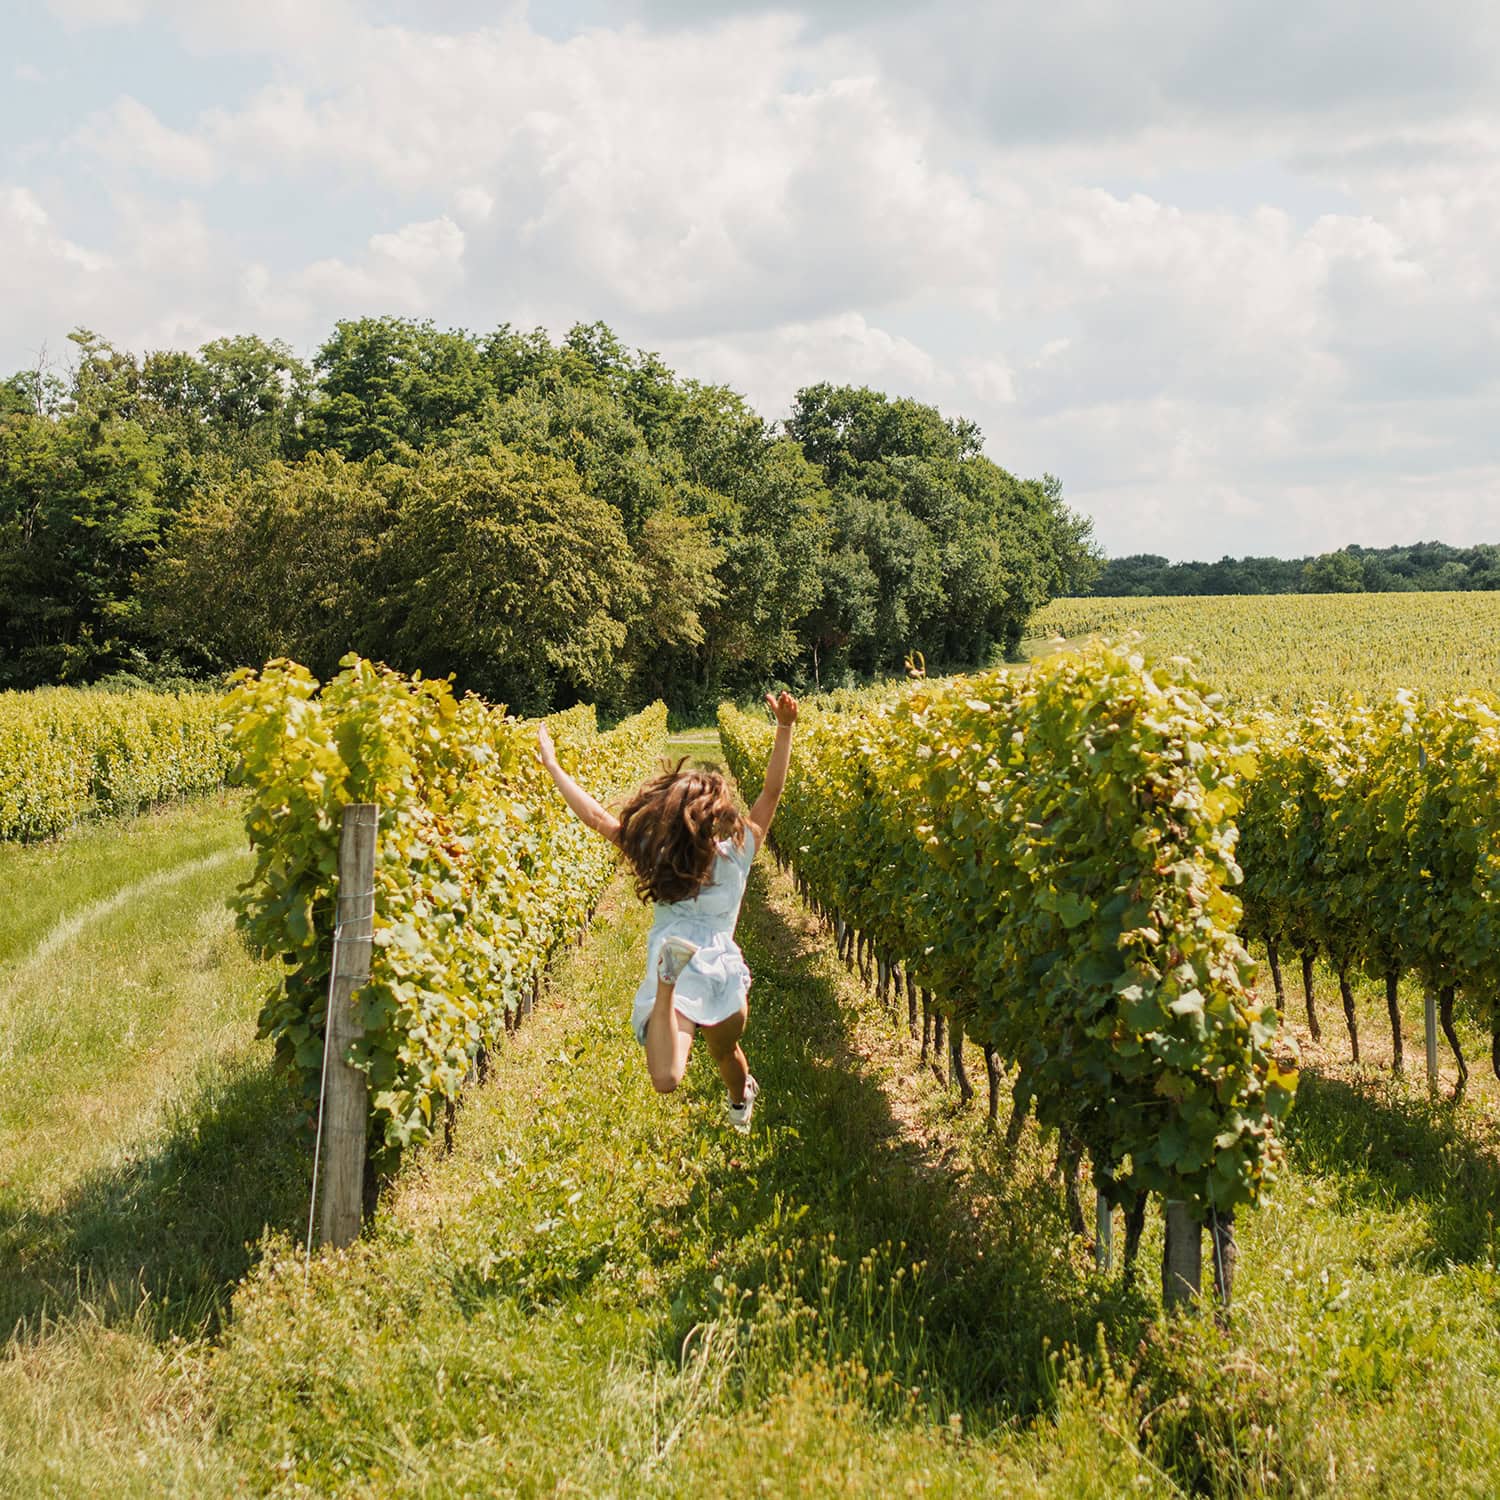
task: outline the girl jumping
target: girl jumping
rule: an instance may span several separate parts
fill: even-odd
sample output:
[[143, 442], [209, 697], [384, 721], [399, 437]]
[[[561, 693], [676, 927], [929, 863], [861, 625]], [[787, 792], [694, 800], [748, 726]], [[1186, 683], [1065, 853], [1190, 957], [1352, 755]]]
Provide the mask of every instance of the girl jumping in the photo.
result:
[[684, 768], [685, 761], [647, 782], [613, 816], [558, 765], [547, 727], [538, 728], [539, 754], [565, 801], [582, 822], [619, 846], [632, 866], [639, 897], [656, 903], [644, 976], [633, 1000], [632, 1024], [655, 1088], [663, 1094], [675, 1091], [684, 1076], [693, 1039], [700, 1029], [726, 1087], [728, 1120], [738, 1131], [748, 1132], [758, 1088], [739, 1044], [748, 1018], [747, 995], [752, 976], [733, 937], [752, 859], [763, 845], [787, 778], [798, 704], [789, 693], [764, 700], [776, 719], [776, 735], [760, 795], [746, 817], [737, 812], [725, 777], [714, 771]]

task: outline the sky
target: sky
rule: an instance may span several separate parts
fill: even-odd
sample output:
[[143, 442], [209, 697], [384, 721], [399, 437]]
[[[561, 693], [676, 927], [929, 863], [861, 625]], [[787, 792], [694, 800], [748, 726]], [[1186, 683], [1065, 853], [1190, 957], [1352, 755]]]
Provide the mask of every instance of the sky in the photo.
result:
[[396, 313], [477, 331], [601, 320], [687, 374], [736, 386], [769, 418], [784, 416], [799, 385], [831, 379], [913, 396], [979, 422], [990, 457], [1021, 476], [1056, 474], [1109, 553], [1300, 555], [1353, 544], [1500, 541], [1500, 16], [1486, 0], [1401, 0], [1003, 0], [839, 0], [791, 6], [746, 0], [255, 0], [0, 0], [0, 372], [66, 358], [68, 330], [83, 325], [138, 353], [250, 330], [311, 355], [339, 318]]

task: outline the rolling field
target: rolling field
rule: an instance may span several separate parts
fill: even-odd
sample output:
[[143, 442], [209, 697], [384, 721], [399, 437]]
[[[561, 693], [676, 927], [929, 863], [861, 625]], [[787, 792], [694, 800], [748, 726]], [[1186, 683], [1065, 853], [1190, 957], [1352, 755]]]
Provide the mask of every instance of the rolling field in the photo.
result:
[[1186, 654], [1211, 685], [1237, 702], [1255, 700], [1274, 707], [1298, 707], [1314, 700], [1381, 699], [1401, 689], [1439, 696], [1500, 693], [1500, 592], [1423, 594], [1370, 594], [1056, 599], [1032, 617], [1024, 648], [1033, 656], [1051, 651], [1056, 637], [1071, 641], [1097, 634], [1118, 638], [1139, 631], [1144, 649], [1158, 656]]

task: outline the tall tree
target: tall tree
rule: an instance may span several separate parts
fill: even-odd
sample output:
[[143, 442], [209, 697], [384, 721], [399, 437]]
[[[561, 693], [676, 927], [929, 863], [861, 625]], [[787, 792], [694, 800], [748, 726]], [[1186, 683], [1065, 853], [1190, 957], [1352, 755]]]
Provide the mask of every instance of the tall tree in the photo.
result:
[[163, 445], [136, 421], [113, 414], [113, 401], [101, 401], [97, 408], [55, 420], [28, 414], [0, 417], [0, 641], [0, 685], [14, 687], [86, 680], [133, 664], [141, 639], [137, 574], [160, 540], [164, 513], [160, 500]]
[[492, 390], [480, 343], [462, 330], [439, 331], [431, 322], [386, 317], [341, 321], [315, 357], [314, 365], [320, 377], [317, 394], [307, 414], [305, 437], [308, 448], [333, 449], [352, 459], [395, 454], [406, 448], [421, 449], [439, 440], [457, 420], [478, 410]]
[[329, 674], [350, 649], [381, 658], [389, 653], [378, 622], [385, 540], [395, 513], [395, 503], [379, 482], [379, 465], [349, 463], [336, 453], [311, 455], [300, 464], [274, 460], [250, 472], [222, 464], [180, 516], [149, 577], [146, 591], [153, 629], [189, 661], [217, 672], [286, 655], [303, 663], [319, 675]]
[[389, 536], [384, 572], [388, 589], [383, 632], [392, 662], [433, 675], [456, 674], [460, 684], [524, 712], [543, 712], [559, 701], [620, 697], [616, 659], [627, 639], [628, 621], [639, 608], [644, 578], [616, 512], [608, 503], [585, 492], [572, 467], [553, 459], [497, 446], [488, 453], [435, 454], [407, 472], [399, 487], [399, 514]]

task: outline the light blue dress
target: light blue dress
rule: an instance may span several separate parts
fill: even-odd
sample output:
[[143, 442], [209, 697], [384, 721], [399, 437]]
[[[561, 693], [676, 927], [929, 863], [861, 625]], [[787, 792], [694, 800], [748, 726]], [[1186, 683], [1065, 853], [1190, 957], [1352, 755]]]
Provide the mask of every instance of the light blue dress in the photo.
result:
[[720, 840], [711, 879], [691, 899], [669, 904], [657, 903], [648, 941], [646, 971], [636, 993], [632, 1010], [632, 1025], [638, 1040], [644, 1045], [646, 1025], [655, 1003], [657, 988], [657, 962], [661, 944], [667, 936], [681, 936], [699, 949], [676, 982], [673, 1008], [697, 1025], [714, 1025], [735, 1016], [745, 1004], [752, 976], [733, 937], [755, 849], [755, 833], [746, 825], [742, 846], [729, 839]]

